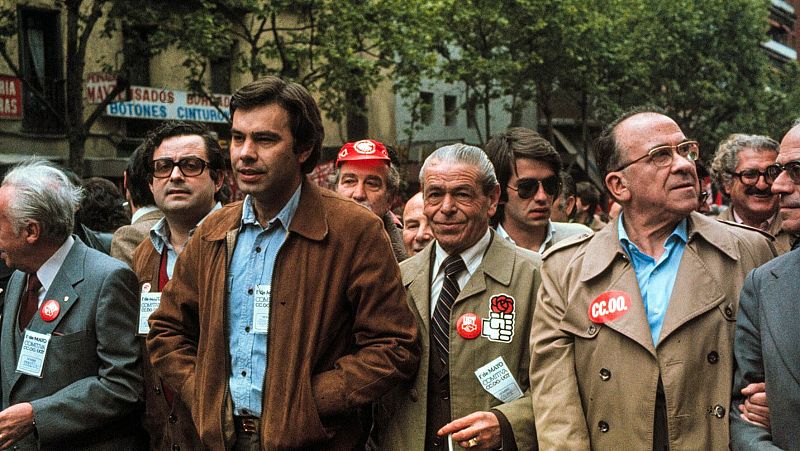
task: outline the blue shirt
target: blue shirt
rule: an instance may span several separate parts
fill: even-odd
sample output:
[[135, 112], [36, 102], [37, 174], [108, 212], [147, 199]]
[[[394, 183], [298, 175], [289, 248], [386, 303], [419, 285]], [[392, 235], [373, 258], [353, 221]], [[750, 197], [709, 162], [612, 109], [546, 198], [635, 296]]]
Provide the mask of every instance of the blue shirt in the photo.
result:
[[260, 417], [262, 410], [262, 396], [267, 366], [267, 334], [253, 332], [254, 291], [257, 284], [272, 285], [273, 271], [277, 255], [287, 236], [289, 225], [297, 209], [302, 185], [294, 193], [282, 210], [273, 218], [269, 220], [266, 228], [261, 227], [256, 218], [252, 197], [248, 196], [244, 199], [242, 219], [228, 274], [227, 324], [230, 335], [231, 372], [229, 382], [235, 415], [250, 415]]
[[687, 241], [687, 219], [682, 220], [676, 227], [670, 236], [664, 242], [664, 252], [657, 261], [652, 257], [640, 251], [636, 245], [630, 241], [624, 228], [621, 212], [618, 224], [618, 235], [621, 244], [629, 256], [633, 265], [643, 301], [654, 345], [657, 345], [661, 330], [680, 263]]

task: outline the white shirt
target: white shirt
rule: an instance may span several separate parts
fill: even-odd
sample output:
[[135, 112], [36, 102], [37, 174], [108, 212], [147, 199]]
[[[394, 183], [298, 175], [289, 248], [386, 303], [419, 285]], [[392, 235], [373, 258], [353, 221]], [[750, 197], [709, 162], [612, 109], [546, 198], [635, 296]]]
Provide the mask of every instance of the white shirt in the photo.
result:
[[[538, 251], [539, 254], [543, 254], [545, 250], [548, 243], [553, 240], [554, 233], [554, 229], [550, 220], [548, 220], [547, 234]], [[499, 236], [504, 239], [515, 245], [517, 244], [504, 229], [501, 224], [498, 224], [496, 230]]]
[[[491, 239], [491, 234], [488, 227], [485, 234], [476, 244], [459, 253], [466, 264], [467, 270], [460, 273], [457, 278], [458, 287], [463, 289], [471, 277], [480, 265]], [[445, 274], [442, 264], [449, 255], [436, 243], [434, 244], [435, 257], [433, 267], [433, 278], [431, 288], [431, 306], [429, 314], [432, 316], [437, 302], [443, 286]]]
[[138, 209], [137, 210], [132, 216], [131, 219], [131, 224], [134, 224], [139, 219], [143, 216], [151, 212], [159, 210], [158, 209], [158, 208], [154, 206], [145, 206], [147, 207], [142, 207]]
[[75, 242], [73, 237], [69, 236], [54, 254], [37, 270], [36, 274], [42, 286], [39, 291], [38, 295], [39, 305], [40, 307], [46, 293], [52, 284], [58, 272], [62, 266], [71, 248]]

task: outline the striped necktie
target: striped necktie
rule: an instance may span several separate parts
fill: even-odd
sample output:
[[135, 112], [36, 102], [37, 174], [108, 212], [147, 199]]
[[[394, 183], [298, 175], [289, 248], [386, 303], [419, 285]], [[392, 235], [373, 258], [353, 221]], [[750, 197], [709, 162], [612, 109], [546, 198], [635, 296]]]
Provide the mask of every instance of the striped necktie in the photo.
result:
[[445, 270], [445, 274], [442, 289], [433, 313], [432, 320], [433, 345], [436, 349], [439, 358], [446, 367], [448, 363], [449, 347], [449, 331], [450, 317], [452, 306], [460, 291], [457, 279], [458, 274], [467, 268], [462, 258], [456, 254], [447, 257], [443, 263]]

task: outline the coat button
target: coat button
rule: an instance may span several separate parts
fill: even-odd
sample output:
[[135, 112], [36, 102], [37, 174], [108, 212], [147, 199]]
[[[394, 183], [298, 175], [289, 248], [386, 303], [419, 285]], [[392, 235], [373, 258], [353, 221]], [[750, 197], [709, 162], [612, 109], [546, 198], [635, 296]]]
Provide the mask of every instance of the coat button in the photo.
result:
[[707, 355], [707, 359], [709, 363], [714, 364], [718, 363], [719, 359], [719, 355], [716, 351], [712, 351]]
[[723, 418], [725, 415], [725, 409], [724, 407], [720, 405], [716, 405], [713, 409], [713, 415], [718, 418]]
[[600, 421], [598, 424], [598, 429], [599, 427], [600, 432], [605, 433], [609, 431], [609, 425], [608, 423], [604, 421]]
[[733, 309], [731, 305], [729, 303], [724, 309], [724, 311], [725, 315], [729, 316], [733, 316]]
[[173, 444], [172, 446], [172, 450], [175, 451], [180, 451], [181, 448], [179, 444]]
[[168, 418], [169, 423], [174, 424], [177, 422], [177, 418], [175, 414], [170, 414]]
[[154, 390], [155, 394], [159, 395], [161, 394], [161, 390], [160, 386], [154, 386]]
[[606, 381], [608, 381], [611, 377], [611, 371], [605, 368], [602, 368], [599, 373], [600, 375], [601, 380]]
[[596, 325], [592, 324], [591, 324], [588, 329], [587, 332], [589, 335], [593, 335], [597, 333], [598, 329]]
[[441, 439], [437, 437], [438, 438], [433, 439], [433, 447], [436, 448], [440, 447], [442, 445], [442, 441]]

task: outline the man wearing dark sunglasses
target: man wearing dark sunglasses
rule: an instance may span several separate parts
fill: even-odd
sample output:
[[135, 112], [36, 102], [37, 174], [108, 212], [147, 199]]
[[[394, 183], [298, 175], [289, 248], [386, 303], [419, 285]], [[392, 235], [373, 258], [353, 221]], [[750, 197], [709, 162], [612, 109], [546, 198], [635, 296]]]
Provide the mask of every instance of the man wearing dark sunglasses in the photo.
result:
[[589, 228], [581, 224], [565, 223], [557, 223], [550, 221], [551, 209], [561, 190], [561, 181], [559, 175], [562, 165], [560, 156], [550, 143], [533, 130], [522, 128], [512, 128], [488, 140], [485, 150], [495, 168], [501, 189], [500, 205], [492, 220], [499, 235], [519, 246], [541, 254], [557, 242], [571, 236], [591, 232]]
[[[797, 294], [800, 290], [800, 251], [792, 250], [748, 274], [741, 292], [735, 339], [735, 355], [737, 366], [732, 395], [731, 412], [731, 446], [733, 450], [768, 449], [798, 449], [797, 432], [800, 428], [800, 365], [800, 348], [796, 345], [800, 340], [800, 305]], [[776, 162], [766, 168], [767, 176], [773, 193], [779, 196], [781, 220], [784, 231], [800, 235], [800, 126], [795, 125], [783, 138]], [[748, 393], [746, 387], [754, 383], [762, 383], [769, 399], [769, 420], [766, 428], [742, 418], [750, 409], [744, 398]]]
[[697, 212], [699, 188], [694, 160], [699, 156], [698, 142], [688, 139], [674, 120], [650, 108], [630, 111], [604, 129], [594, 148], [607, 192], [623, 207], [618, 219], [593, 235], [558, 245], [543, 257], [543, 280], [533, 318], [531, 373], [532, 398], [540, 449], [727, 449], [729, 441], [728, 419], [733, 368], [732, 350], [738, 295], [746, 273], [775, 256], [770, 237], [748, 227], [719, 222]]
[[149, 238], [138, 246], [133, 256], [133, 268], [141, 283], [140, 320], [139, 330], [143, 351], [143, 371], [145, 379], [145, 412], [143, 424], [149, 436], [150, 449], [197, 449], [202, 447], [187, 405], [175, 395], [177, 388], [166, 385], [153, 369], [144, 341], [148, 329], [142, 325], [146, 323], [146, 312], [151, 311], [164, 286], [172, 276], [177, 258], [198, 226], [209, 213], [222, 207], [215, 199], [224, 181], [223, 152], [219, 144], [206, 127], [196, 123], [170, 121], [151, 131], [143, 145], [142, 157], [147, 164], [147, 177], [156, 205], [165, 215], [149, 230]]
[[715, 180], [732, 202], [730, 207], [719, 215], [717, 219], [731, 221], [762, 229], [776, 237], [775, 247], [780, 254], [790, 251], [791, 235], [781, 231], [781, 220], [778, 214], [778, 196], [772, 193], [770, 189], [771, 183], [765, 171], [769, 165], [774, 163], [779, 151], [779, 144], [774, 140], [766, 136], [739, 134], [733, 134], [720, 143], [711, 166]]

